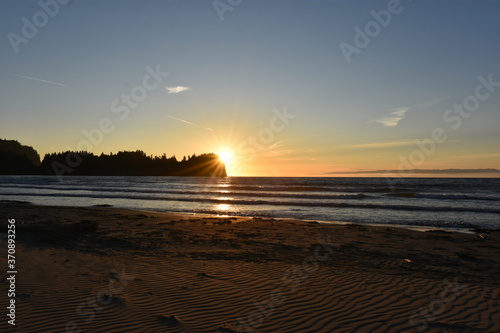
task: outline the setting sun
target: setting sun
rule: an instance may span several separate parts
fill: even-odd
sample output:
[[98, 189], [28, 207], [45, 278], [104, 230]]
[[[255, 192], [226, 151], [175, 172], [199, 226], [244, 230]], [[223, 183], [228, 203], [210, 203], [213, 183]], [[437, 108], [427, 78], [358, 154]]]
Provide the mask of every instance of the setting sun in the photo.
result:
[[228, 164], [233, 158], [233, 154], [229, 151], [227, 150], [223, 150], [217, 154], [219, 157], [220, 161], [224, 163], [224, 164]]

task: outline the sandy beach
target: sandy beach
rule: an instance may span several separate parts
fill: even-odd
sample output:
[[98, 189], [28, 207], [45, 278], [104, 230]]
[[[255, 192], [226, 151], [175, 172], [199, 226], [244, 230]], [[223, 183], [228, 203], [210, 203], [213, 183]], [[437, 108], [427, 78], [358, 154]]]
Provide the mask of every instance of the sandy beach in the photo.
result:
[[[38, 206], [13, 202], [1, 204], [1, 242], [4, 253], [1, 257], [3, 318], [0, 328], [2, 332], [337, 332], [500, 332], [500, 232], [474, 233], [454, 233], [436, 230], [424, 232], [394, 228], [353, 225], [331, 225], [305, 221], [170, 214], [100, 207], [83, 208]], [[7, 294], [11, 281], [7, 272], [7, 227], [11, 219], [15, 219], [16, 241], [15, 326], [8, 324]]]

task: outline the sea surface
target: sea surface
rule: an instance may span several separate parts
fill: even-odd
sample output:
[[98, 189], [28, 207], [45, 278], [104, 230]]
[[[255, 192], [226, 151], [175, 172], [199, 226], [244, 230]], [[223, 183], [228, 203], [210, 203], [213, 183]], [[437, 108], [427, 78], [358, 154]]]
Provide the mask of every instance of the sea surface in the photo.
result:
[[391, 225], [417, 227], [447, 228], [465, 230], [475, 228], [500, 229], [500, 179], [450, 178], [400, 178], [389, 182], [384, 178], [296, 178], [250, 177], [207, 178], [189, 177], [117, 177], [71, 176], [60, 178], [53, 176], [0, 176], [0, 200], [26, 201], [41, 205], [81, 206], [110, 205], [115, 207], [170, 212], [185, 212], [197, 214], [216, 214], [224, 216], [250, 216], [345, 222], [364, 224]]

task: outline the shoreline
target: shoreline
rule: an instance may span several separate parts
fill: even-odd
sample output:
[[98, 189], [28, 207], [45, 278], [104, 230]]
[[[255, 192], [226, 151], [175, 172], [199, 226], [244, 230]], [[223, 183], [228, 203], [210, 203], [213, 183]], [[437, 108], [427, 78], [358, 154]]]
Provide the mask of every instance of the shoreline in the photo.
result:
[[[379, 332], [396, 331], [416, 332], [425, 328], [427, 332], [466, 331], [495, 332], [500, 330], [500, 317], [497, 310], [500, 304], [500, 257], [500, 231], [482, 235], [436, 231], [418, 232], [395, 227], [375, 227], [356, 224], [336, 225], [307, 221], [244, 217], [198, 216], [104, 207], [59, 207], [3, 202], [1, 206], [1, 232], [7, 231], [7, 219], [16, 219], [18, 278], [16, 289], [17, 330], [7, 326], [5, 318], [0, 328], [4, 332], [81, 331], [206, 332], [343, 332], [366, 331]], [[1, 256], [0, 264], [5, 267], [6, 259]]]
[[[258, 216], [258, 218], [265, 219], [270, 218], [281, 221], [294, 221], [315, 222], [328, 225], [348, 225], [350, 224], [371, 227], [378, 227], [397, 228], [422, 232], [426, 232], [436, 230], [455, 233], [474, 234], [486, 234], [499, 231], [500, 228], [472, 228], [471, 226], [465, 227], [428, 226], [422, 225], [400, 224], [374, 223], [364, 223], [345, 221], [313, 219], [301, 219], [289, 217]], [[80, 206], [57, 206], [71, 208], [75, 207], [84, 208], [98, 208], [121, 209], [129, 210], [147, 213], [156, 213], [160, 214], [181, 216], [204, 217], [227, 218], [235, 218], [242, 219], [255, 218], [256, 216], [235, 215], [187, 212], [165, 211], [150, 209], [141, 209], [118, 207], [107, 204], [101, 204], [103, 205]], [[11, 200], [0, 200], [0, 206], [3, 202], [7, 204], [12, 203], [27, 204], [35, 206], [48, 207], [54, 207], [54, 205], [35, 204], [29, 201]]]
[[400, 226], [404, 227], [423, 226], [430, 229], [437, 228], [455, 231], [480, 228], [493, 229], [499, 228], [498, 223], [500, 197], [497, 192], [498, 182], [473, 179], [427, 179], [417, 180], [407, 179], [393, 189], [388, 187], [384, 179], [374, 178], [367, 180], [359, 178], [340, 179], [322, 178], [313, 179], [299, 178], [276, 178], [270, 177], [246, 179], [238, 178], [224, 180], [177, 177], [86, 177], [67, 178], [63, 185], [52, 178], [37, 179], [33, 177], [6, 179], [0, 199], [15, 199], [44, 205], [89, 206], [103, 204], [110, 204], [116, 207], [156, 211], [171, 211], [240, 216], [255, 216], [333, 222]]

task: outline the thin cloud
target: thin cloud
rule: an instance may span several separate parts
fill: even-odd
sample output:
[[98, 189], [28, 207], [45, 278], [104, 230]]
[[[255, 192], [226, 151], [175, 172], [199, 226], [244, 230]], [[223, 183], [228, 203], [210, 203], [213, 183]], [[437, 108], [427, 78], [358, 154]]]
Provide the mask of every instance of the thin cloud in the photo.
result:
[[171, 116], [167, 116], [167, 117], [190, 125], [201, 128], [211, 131], [213, 131], [213, 129], [196, 124], [183, 119], [178, 118]]
[[409, 111], [409, 107], [403, 107], [397, 109], [389, 114], [388, 116], [381, 118], [373, 120], [371, 121], [376, 122], [381, 124], [384, 126], [389, 127], [393, 127], [398, 125], [401, 120], [405, 118], [406, 113]]
[[398, 173], [421, 174], [473, 174], [496, 173], [500, 174], [500, 170], [492, 168], [490, 169], [417, 169], [405, 171], [399, 170], [373, 170], [343, 171], [329, 172], [326, 174], [379, 174]]
[[279, 148], [283, 146], [284, 145], [284, 141], [279, 141], [269, 146], [264, 148], [266, 150], [274, 150]]
[[192, 89], [190, 87], [180, 86], [176, 86], [174, 87], [165, 87], [165, 90], [166, 88], [168, 94], [175, 94], [185, 91]]
[[355, 148], [385, 148], [401, 146], [406, 146], [415, 144], [414, 139], [413, 141], [409, 140], [405, 140], [407, 141], [403, 141], [383, 142], [371, 143], [359, 144], [350, 146], [350, 147]]
[[294, 150], [290, 149], [285, 149], [281, 150], [278, 150], [268, 151], [264, 153], [264, 156], [269, 157], [274, 157], [290, 155], [290, 154], [294, 153]]
[[436, 99], [426, 102], [420, 104], [414, 107], [417, 108], [427, 108], [441, 103], [447, 100], [448, 98], [447, 96], [446, 98], [442, 98]]
[[493, 158], [500, 157], [500, 153], [485, 153], [483, 154], [465, 155], [444, 157], [447, 159], [470, 159], [489, 158]]
[[14, 75], [14, 76], [27, 79], [33, 80], [46, 83], [62, 86], [65, 86], [63, 87], [67, 86], [64, 84], [51, 81], [40, 79], [32, 77], [18, 75]]
[[294, 151], [290, 149], [278, 149], [285, 145], [285, 141], [277, 141], [277, 142], [269, 146], [263, 148], [264, 152], [265, 151], [263, 155], [269, 157], [285, 156], [286, 155], [292, 154]]

